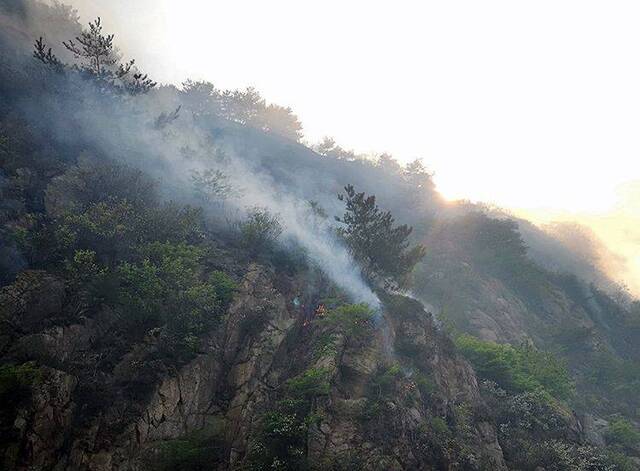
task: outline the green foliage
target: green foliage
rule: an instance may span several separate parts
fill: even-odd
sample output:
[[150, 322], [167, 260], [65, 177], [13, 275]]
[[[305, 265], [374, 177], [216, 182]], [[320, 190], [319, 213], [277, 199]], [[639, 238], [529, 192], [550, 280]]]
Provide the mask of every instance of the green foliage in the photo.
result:
[[589, 372], [591, 380], [595, 383], [601, 385], [615, 385], [614, 389], [619, 391], [626, 390], [630, 393], [636, 392], [640, 392], [640, 365], [636, 362], [621, 359], [610, 351], [604, 350], [599, 350], [590, 355], [589, 362], [591, 367]]
[[234, 294], [237, 290], [237, 284], [227, 275], [223, 272], [215, 270], [209, 276], [209, 283], [215, 287], [216, 297], [222, 308], [225, 310], [231, 302]]
[[213, 202], [223, 202], [235, 193], [229, 181], [229, 177], [219, 170], [208, 169], [201, 171], [193, 171], [191, 178], [196, 196], [206, 203]]
[[266, 470], [270, 469], [287, 470], [299, 470], [308, 468], [306, 453], [307, 432], [310, 425], [318, 420], [317, 416], [309, 412], [310, 403], [306, 400], [289, 398], [278, 402], [276, 409], [268, 412], [262, 416], [260, 432], [250, 444], [248, 455], [249, 470]]
[[63, 43], [64, 47], [73, 55], [77, 62], [73, 64], [65, 64], [56, 57], [51, 48], [48, 48], [41, 36], [34, 44], [33, 57], [57, 74], [76, 72], [85, 77], [93, 79], [99, 90], [135, 95], [147, 92], [155, 87], [156, 83], [149, 79], [147, 75], [137, 71], [134, 59], [124, 63], [120, 62], [120, 55], [113, 44], [114, 34], [103, 34], [101, 21], [99, 17], [94, 21], [89, 23], [88, 28], [82, 31], [80, 35]]
[[308, 400], [316, 396], [327, 395], [330, 390], [330, 372], [325, 368], [310, 368], [303, 373], [287, 381], [286, 386], [288, 394], [294, 398], [304, 399]]
[[202, 210], [177, 205], [173, 203], [157, 204], [153, 182], [139, 171], [117, 163], [81, 157], [76, 165], [51, 181], [46, 190], [45, 203], [47, 214], [52, 221], [52, 231], [54, 236], [48, 245], [55, 245], [60, 256], [70, 259], [76, 250], [90, 250], [96, 253], [96, 261], [112, 267], [117, 261], [130, 260], [134, 256], [138, 246], [154, 241], [169, 242], [198, 242], [202, 237]]
[[170, 202], [157, 205], [147, 208], [143, 212], [144, 218], [144, 222], [141, 228], [144, 240], [151, 241], [170, 242], [177, 243], [182, 242], [194, 244], [200, 242], [204, 239], [203, 222], [203, 214], [202, 209], [188, 206], [181, 206], [175, 203]]
[[41, 372], [31, 361], [20, 365], [4, 365], [0, 366], [0, 399], [6, 407], [7, 402], [14, 403], [22, 397], [24, 393], [35, 381], [39, 380]]
[[622, 452], [610, 448], [605, 451], [606, 458], [615, 471], [637, 471], [637, 464]]
[[419, 372], [415, 374], [414, 380], [420, 392], [423, 399], [427, 399], [433, 395], [437, 389], [437, 387], [433, 380], [423, 374]]
[[633, 448], [640, 444], [640, 432], [634, 425], [624, 418], [619, 417], [612, 420], [609, 425], [606, 435], [607, 443], [614, 445], [618, 445], [624, 448]]
[[506, 390], [515, 392], [534, 391], [540, 390], [560, 399], [567, 399], [572, 394], [573, 386], [568, 372], [564, 364], [551, 353], [537, 350], [528, 344], [518, 347], [481, 340], [468, 335], [461, 335], [455, 339], [457, 347], [472, 364], [477, 372], [481, 377], [495, 382]]
[[96, 263], [96, 255], [94, 251], [90, 250], [76, 250], [72, 260], [68, 260], [66, 264], [66, 270], [71, 283], [75, 285], [85, 285], [92, 282], [104, 274], [105, 270]]
[[156, 197], [156, 192], [154, 182], [139, 170], [114, 161], [99, 159], [87, 155], [83, 155], [78, 158], [77, 164], [68, 168], [63, 174], [52, 179], [45, 190], [45, 204], [47, 212], [51, 218], [59, 218], [69, 214], [83, 213], [90, 207], [101, 202], [110, 204], [126, 202], [138, 209], [149, 207]]
[[277, 403], [275, 410], [270, 411], [263, 415], [260, 431], [258, 435], [251, 444], [248, 455], [249, 469], [260, 470], [274, 469], [289, 470], [307, 469], [308, 465], [306, 455], [307, 432], [310, 426], [320, 420], [319, 416], [311, 411], [314, 398], [329, 395], [330, 387], [330, 371], [324, 368], [310, 368], [299, 375], [288, 380], [285, 384], [283, 390], [285, 397]]
[[565, 423], [563, 411], [557, 404], [549, 400], [548, 394], [541, 390], [524, 392], [499, 399], [500, 403], [497, 408], [497, 417], [501, 424], [501, 433], [507, 436], [517, 430], [548, 437], [562, 433]]
[[157, 455], [149, 460], [150, 467], [155, 471], [203, 471], [211, 469], [216, 462], [222, 457], [223, 449], [223, 423], [221, 422], [189, 434], [181, 438], [163, 442], [159, 447]]
[[324, 333], [317, 338], [314, 344], [314, 358], [319, 359], [325, 357], [334, 357], [337, 353], [336, 342], [336, 338], [334, 334], [330, 333]]
[[278, 215], [271, 214], [268, 209], [256, 206], [248, 209], [247, 219], [239, 224], [239, 228], [243, 246], [254, 255], [262, 251], [272, 249], [281, 234], [283, 229]]
[[290, 108], [267, 103], [255, 89], [250, 87], [243, 90], [218, 90], [209, 82], [187, 80], [182, 85], [181, 97], [185, 105], [197, 118], [211, 116], [222, 118], [239, 124], [256, 128], [269, 133], [273, 133], [297, 141], [302, 138], [302, 125]]
[[357, 341], [364, 339], [371, 334], [373, 323], [374, 313], [367, 304], [361, 303], [359, 304], [346, 304], [330, 310], [322, 317], [317, 320], [318, 323], [334, 331], [342, 333], [349, 339]]
[[579, 446], [559, 440], [548, 440], [528, 446], [524, 446], [520, 451], [517, 462], [511, 462], [519, 468], [516, 469], [532, 469], [541, 468], [547, 470], [594, 471], [618, 471], [616, 467], [610, 462], [606, 454], [596, 448], [587, 445]]
[[393, 395], [396, 383], [402, 376], [402, 372], [400, 364], [396, 363], [387, 368], [381, 368], [377, 373], [373, 379], [371, 385], [375, 394], [379, 397], [388, 397]]
[[405, 286], [408, 281], [408, 276], [417, 262], [425, 256], [425, 248], [420, 245], [410, 247], [409, 238], [412, 232], [412, 228], [406, 225], [394, 226], [395, 221], [390, 212], [381, 211], [376, 204], [375, 196], [366, 197], [364, 192], [358, 194], [352, 185], [347, 185], [345, 189], [345, 194], [337, 196], [340, 200], [345, 202], [345, 214], [340, 218], [335, 219], [344, 225], [338, 229], [338, 234], [344, 239], [353, 255], [362, 265], [364, 273], [368, 276], [376, 274], [400, 286]]
[[[527, 248], [518, 229], [518, 223], [509, 218], [493, 218], [481, 211], [474, 211], [466, 214], [449, 222], [440, 229], [440, 236], [446, 238], [448, 246], [456, 246], [456, 253], [452, 255], [472, 263], [476, 270], [487, 273], [500, 279], [508, 286], [515, 290], [530, 304], [536, 307], [539, 303], [542, 295], [548, 288], [550, 275], [534, 263], [527, 255]], [[455, 277], [459, 277], [463, 273], [456, 273]], [[441, 254], [432, 254], [437, 258]]]
[[123, 311], [128, 320], [133, 320], [137, 322], [146, 322], [159, 316], [162, 311], [163, 284], [158, 274], [159, 269], [148, 260], [143, 260], [140, 264], [133, 264], [124, 261], [116, 268], [120, 287], [117, 293], [117, 303]]
[[549, 400], [549, 395], [543, 390], [529, 391], [510, 395], [490, 381], [482, 381], [483, 396], [492, 410], [497, 424], [498, 438], [509, 469], [535, 469], [539, 467], [552, 470], [589, 470], [612, 471], [616, 469], [610, 456], [605, 450], [576, 444], [573, 439], [573, 420], [571, 412], [562, 408], [557, 402]]
[[429, 419], [429, 424], [433, 431], [438, 435], [444, 438], [451, 437], [452, 433], [447, 423], [443, 418], [435, 416]]
[[113, 264], [116, 260], [130, 256], [131, 244], [139, 237], [141, 221], [139, 215], [127, 201], [111, 203], [101, 202], [93, 204], [83, 212], [74, 213], [70, 212], [64, 214], [59, 223], [56, 233], [57, 241], [64, 251], [83, 250], [91, 250], [95, 252], [99, 260], [106, 264]]
[[120, 264], [117, 269], [120, 285], [117, 295], [117, 302], [121, 307], [126, 316], [137, 322], [161, 321], [167, 325], [167, 337], [172, 345], [192, 351], [197, 348], [197, 338], [213, 325], [228, 306], [236, 288], [235, 283], [225, 274], [217, 271], [210, 274], [209, 278], [204, 282], [202, 262], [204, 250], [198, 247], [183, 243], [178, 244], [154, 242], [141, 248], [140, 252], [144, 257], [142, 261], [136, 264], [125, 262]]

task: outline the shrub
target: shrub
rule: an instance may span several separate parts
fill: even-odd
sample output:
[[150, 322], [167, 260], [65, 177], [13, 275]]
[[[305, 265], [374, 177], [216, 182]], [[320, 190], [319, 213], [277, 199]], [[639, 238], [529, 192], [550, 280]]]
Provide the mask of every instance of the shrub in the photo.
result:
[[436, 385], [433, 380], [421, 373], [416, 373], [414, 380], [420, 392], [423, 399], [430, 397], [437, 389]]
[[325, 357], [333, 357], [337, 354], [336, 337], [334, 334], [329, 333], [325, 333], [316, 338], [313, 348], [314, 350], [314, 358], [319, 359]]
[[237, 290], [237, 284], [227, 275], [223, 272], [219, 271], [213, 271], [209, 277], [209, 283], [215, 287], [216, 294], [218, 301], [223, 309], [226, 309], [231, 302], [234, 294]]
[[573, 386], [569, 374], [564, 364], [549, 352], [542, 352], [529, 345], [517, 347], [481, 340], [465, 334], [457, 337], [455, 341], [456, 345], [462, 353], [472, 364], [479, 376], [495, 382], [503, 388], [512, 392], [520, 392], [541, 390], [557, 398], [566, 399], [572, 394]]
[[306, 447], [307, 433], [310, 422], [305, 415], [299, 411], [299, 404], [294, 401], [281, 401], [277, 410], [266, 413], [262, 418], [261, 428], [259, 434], [250, 444], [248, 452], [248, 469], [255, 470], [266, 470], [270, 469], [285, 470], [307, 469], [306, 454]]
[[153, 181], [139, 170], [111, 161], [84, 156], [80, 156], [76, 166], [71, 167], [63, 174], [52, 179], [45, 192], [45, 203], [48, 214], [54, 218], [59, 218], [69, 214], [83, 212], [94, 204], [107, 202], [116, 203], [126, 202], [138, 208], [142, 208], [151, 204], [156, 199], [156, 194]]
[[198, 247], [183, 243], [174, 244], [154, 242], [140, 249], [143, 260], [136, 264], [124, 262], [117, 267], [119, 286], [115, 300], [127, 318], [139, 323], [163, 322], [167, 325], [166, 334], [170, 345], [185, 350], [193, 351], [197, 349], [198, 337], [209, 329], [222, 315], [231, 301], [236, 285], [228, 276], [216, 270], [204, 281], [202, 260], [205, 251]]
[[621, 446], [625, 448], [632, 448], [639, 444], [640, 444], [640, 432], [627, 420], [623, 418], [616, 418], [610, 422], [608, 429], [606, 433], [606, 438], [608, 443]]
[[347, 304], [328, 311], [326, 315], [318, 320], [319, 323], [333, 330], [343, 333], [347, 338], [359, 340], [363, 338], [372, 331], [374, 313], [367, 304], [361, 303], [359, 304]]
[[0, 366], [0, 398], [5, 405], [7, 401], [13, 402], [24, 395], [24, 391], [28, 389], [33, 383], [39, 379], [40, 375], [40, 371], [31, 361], [20, 365], [4, 365]]
[[232, 196], [234, 192], [233, 188], [229, 182], [229, 177], [219, 170], [208, 169], [201, 172], [196, 170], [192, 173], [191, 178], [196, 196], [205, 203], [216, 202], [222, 202]]
[[60, 218], [56, 231], [57, 242], [65, 251], [82, 250], [91, 250], [95, 252], [98, 260], [106, 264], [113, 264], [116, 260], [129, 257], [132, 245], [141, 238], [142, 225], [140, 215], [128, 201], [120, 202], [99, 202], [91, 205], [82, 212], [67, 212]]
[[613, 467], [614, 471], [636, 471], [637, 469], [636, 463], [623, 453], [617, 450], [609, 449], [606, 450], [606, 456], [607, 460]]
[[144, 323], [152, 319], [156, 319], [161, 315], [163, 307], [162, 298], [164, 293], [162, 283], [158, 273], [158, 268], [148, 260], [144, 260], [139, 264], [123, 263], [118, 266], [116, 271], [120, 285], [115, 300], [129, 320]]
[[282, 233], [283, 229], [279, 216], [273, 214], [266, 208], [256, 206], [252, 208], [248, 209], [247, 219], [240, 224], [239, 228], [243, 246], [254, 255], [264, 250], [271, 249]]
[[431, 428], [435, 433], [437, 435], [443, 438], [449, 438], [451, 435], [451, 431], [446, 421], [443, 418], [435, 416], [437, 417], [430, 417], [429, 424]]
[[401, 366], [397, 363], [387, 368], [379, 370], [377, 375], [373, 378], [372, 385], [374, 390], [378, 396], [390, 396], [394, 391], [396, 381], [400, 379], [402, 375]]
[[250, 445], [248, 455], [249, 469], [261, 470], [272, 469], [292, 470], [307, 469], [306, 451], [307, 433], [310, 425], [319, 421], [320, 417], [312, 412], [312, 398], [319, 396], [327, 395], [330, 390], [330, 372], [325, 368], [310, 368], [301, 374], [288, 380], [283, 389], [285, 397], [276, 404], [275, 410], [270, 411], [262, 416], [260, 431]]
[[578, 446], [558, 440], [548, 440], [521, 450], [520, 460], [516, 464], [521, 466], [525, 469], [530, 469], [541, 468], [549, 470], [582, 470], [605, 471], [615, 471], [617, 468], [611, 465], [606, 455], [596, 448], [589, 446]]
[[223, 450], [222, 422], [189, 434], [181, 438], [164, 442], [159, 446], [158, 455], [149, 461], [152, 469], [159, 471], [202, 471], [212, 469], [213, 465], [221, 455]]
[[96, 256], [95, 252], [90, 250], [76, 250], [72, 260], [67, 261], [66, 266], [69, 278], [75, 282], [82, 283], [89, 281], [99, 275], [103, 270], [95, 263]]
[[330, 372], [325, 368], [310, 368], [303, 373], [293, 378], [289, 379], [286, 383], [286, 387], [287, 391], [293, 398], [308, 399], [312, 398], [316, 396], [327, 395], [330, 390]]

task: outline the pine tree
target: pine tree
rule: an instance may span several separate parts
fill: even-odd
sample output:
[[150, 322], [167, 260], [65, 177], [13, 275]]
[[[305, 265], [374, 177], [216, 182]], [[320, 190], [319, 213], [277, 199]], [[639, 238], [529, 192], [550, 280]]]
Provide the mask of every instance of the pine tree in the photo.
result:
[[[81, 71], [103, 82], [113, 89], [123, 91], [129, 94], [134, 95], [146, 93], [158, 84], [150, 79], [147, 74], [140, 73], [135, 67], [135, 59], [121, 64], [119, 55], [113, 44], [114, 34], [103, 34], [101, 20], [99, 16], [95, 21], [89, 23], [89, 27], [73, 40], [62, 43], [81, 63], [75, 67]], [[48, 61], [48, 56], [42, 56], [44, 50], [39, 49], [40, 45], [36, 41], [36, 50], [33, 55], [44, 62], [43, 57]]]
[[[113, 42], [114, 34], [104, 35], [102, 32], [102, 26], [100, 16], [95, 21], [89, 23], [89, 29], [82, 32], [81, 35], [76, 37], [74, 41], [63, 42], [63, 45], [77, 58], [84, 62], [81, 68], [85, 71], [97, 77], [109, 77], [113, 74], [112, 67], [119, 61], [114, 50]], [[127, 65], [120, 67], [122, 73], [128, 73]]]
[[406, 225], [395, 226], [395, 220], [389, 211], [381, 211], [376, 204], [375, 195], [366, 196], [364, 192], [357, 193], [352, 185], [346, 185], [344, 194], [338, 195], [339, 200], [345, 202], [345, 212], [342, 218], [335, 217], [337, 221], [344, 225], [338, 229], [338, 234], [344, 239], [353, 255], [362, 265], [364, 275], [370, 278], [377, 276], [382, 277], [386, 284], [401, 287], [407, 285], [408, 277], [416, 263], [425, 256], [425, 248], [421, 245], [410, 247], [409, 239], [413, 228]]

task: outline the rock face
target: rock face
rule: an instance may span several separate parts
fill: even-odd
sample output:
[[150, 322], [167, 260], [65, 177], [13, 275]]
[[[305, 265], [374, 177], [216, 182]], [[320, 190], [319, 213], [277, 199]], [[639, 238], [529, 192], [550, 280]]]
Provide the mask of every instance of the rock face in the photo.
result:
[[[288, 379], [311, 367], [329, 372], [329, 393], [313, 401], [313, 410], [322, 418], [311, 425], [306, 436], [309, 462], [318, 469], [331, 469], [337, 456], [373, 469], [477, 469], [490, 462], [493, 469], [506, 469], [493, 427], [486, 415], [473, 370], [456, 355], [448, 339], [435, 330], [431, 317], [419, 303], [397, 296], [386, 298], [382, 322], [373, 329], [370, 337], [356, 341], [338, 333], [327, 352], [313, 353], [311, 348], [327, 333], [321, 324], [308, 321], [314, 310], [292, 302], [306, 280], [294, 280], [275, 289], [276, 275], [260, 265], [249, 266], [224, 322], [210, 334], [200, 354], [176, 369], [158, 368], [143, 394], [131, 393], [131, 377], [147, 375], [141, 365], [157, 345], [153, 335], [121, 352], [107, 369], [99, 360], [108, 354], [103, 339], [113, 316], [108, 312], [100, 312], [90, 318], [76, 315], [66, 303], [64, 283], [43, 272], [26, 272], [15, 284], [3, 289], [3, 314], [12, 327], [3, 330], [5, 360], [17, 362], [33, 360], [44, 366], [28, 401], [22, 401], [13, 418], [15, 469], [98, 470], [147, 469], [147, 459], [161, 444], [222, 421], [224, 446], [211, 461], [213, 467], [226, 470], [243, 465], [264, 413], [272, 409], [279, 390]], [[385, 393], [373, 394], [377, 376], [398, 364], [404, 371], [393, 375]], [[417, 351], [415, 363], [401, 365], [393, 352], [397, 345]], [[429, 377], [429, 388], [415, 386], [418, 378]], [[461, 462], [461, 444], [465, 442], [465, 463]], [[435, 433], [432, 425], [437, 422], [445, 429]]]

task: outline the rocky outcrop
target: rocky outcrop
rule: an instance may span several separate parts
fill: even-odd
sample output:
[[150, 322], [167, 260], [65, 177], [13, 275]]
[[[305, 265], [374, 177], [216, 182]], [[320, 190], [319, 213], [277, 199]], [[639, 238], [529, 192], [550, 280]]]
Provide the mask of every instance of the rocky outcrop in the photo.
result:
[[[491, 462], [496, 470], [505, 467], [491, 422], [480, 418], [483, 406], [474, 372], [455, 352], [447, 338], [437, 331], [430, 316], [419, 303], [397, 296], [385, 300], [384, 322], [375, 326], [370, 337], [355, 343], [342, 335], [335, 335], [333, 346], [326, 354], [312, 354], [309, 346], [326, 333], [323, 325], [308, 321], [309, 310], [291, 302], [305, 279], [274, 287], [274, 274], [265, 268], [254, 264], [247, 269], [225, 319], [208, 337], [199, 355], [176, 369], [157, 366], [151, 391], [143, 395], [129, 394], [136, 375], [146, 376], [151, 353], [158, 347], [153, 332], [123, 353], [109, 370], [100, 363], [106, 354], [102, 340], [114, 316], [103, 310], [91, 317], [69, 317], [67, 323], [49, 326], [51, 318], [60, 318], [65, 309], [64, 283], [45, 273], [29, 273], [9, 289], [19, 293], [13, 302], [5, 291], [3, 307], [7, 319], [26, 318], [25, 326], [8, 333], [6, 356], [22, 361], [34, 360], [42, 366], [42, 375], [28, 403], [22, 405], [15, 418], [22, 468], [92, 470], [147, 469], [148, 459], [161, 444], [221, 422], [224, 426], [224, 456], [212, 457], [212, 463], [223, 469], [240, 466], [244, 462], [251, 439], [257, 432], [264, 412], [270, 410], [283, 384], [293, 375], [310, 367], [329, 372], [330, 394], [314, 401], [314, 411], [323, 419], [310, 426], [307, 442], [309, 461], [319, 469], [327, 469], [339, 456], [375, 469], [428, 469], [436, 465], [458, 470], [460, 453], [453, 443], [462, 430], [452, 425], [450, 443], [433, 444], [434, 436], [427, 431], [435, 417], [453, 424], [461, 407], [473, 412], [463, 427], [469, 469], [479, 468], [481, 463]], [[393, 393], [383, 399], [371, 394], [377, 375], [398, 363], [405, 373], [393, 378]], [[393, 353], [395, 346], [406, 343], [419, 353], [412, 364]], [[427, 373], [434, 383], [428, 397], [416, 387], [414, 375]], [[369, 416], [374, 403], [384, 409], [376, 419]], [[86, 410], [92, 403], [97, 410]]]

